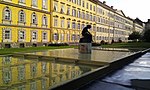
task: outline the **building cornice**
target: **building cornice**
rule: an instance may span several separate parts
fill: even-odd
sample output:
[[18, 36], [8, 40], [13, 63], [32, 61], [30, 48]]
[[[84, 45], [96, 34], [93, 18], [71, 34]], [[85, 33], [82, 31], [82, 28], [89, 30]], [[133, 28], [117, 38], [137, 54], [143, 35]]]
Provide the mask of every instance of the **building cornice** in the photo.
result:
[[5, 24], [1, 24], [0, 22], [0, 26], [6, 26], [15, 27], [26, 28], [37, 29], [48, 30], [52, 30], [50, 28], [46, 28], [38, 27], [27, 26], [17, 25]]
[[7, 5], [20, 8], [29, 10], [43, 13], [50, 14], [52, 13], [47, 11], [46, 11], [34, 8], [26, 6], [21, 6], [23, 5], [16, 4], [9, 2], [4, 1], [0, 1], [0, 5], [1, 4]]

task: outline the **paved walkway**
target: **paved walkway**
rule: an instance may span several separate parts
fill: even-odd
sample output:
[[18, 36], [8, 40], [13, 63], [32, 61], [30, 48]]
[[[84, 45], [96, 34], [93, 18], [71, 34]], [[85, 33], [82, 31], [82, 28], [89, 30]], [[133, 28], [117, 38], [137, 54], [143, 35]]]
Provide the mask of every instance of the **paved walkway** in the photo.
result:
[[77, 90], [150, 90], [150, 52], [147, 53], [141, 57], [136, 60], [132, 63], [120, 70], [108, 76], [103, 79], [99, 79], [92, 82], [87, 85], [84, 86]]

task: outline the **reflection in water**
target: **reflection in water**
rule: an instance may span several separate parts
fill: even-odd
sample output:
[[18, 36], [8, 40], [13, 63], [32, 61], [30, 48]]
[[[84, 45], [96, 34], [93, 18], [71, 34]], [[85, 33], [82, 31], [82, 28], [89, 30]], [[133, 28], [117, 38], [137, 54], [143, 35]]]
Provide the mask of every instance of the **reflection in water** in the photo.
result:
[[85, 66], [77, 66], [69, 64], [63, 64], [51, 62], [47, 62], [35, 60], [30, 60], [21, 58], [5, 57], [0, 57], [0, 90], [46, 90], [50, 87], [67, 81], [77, 77], [80, 76], [80, 75], [92, 70], [96, 68]]
[[81, 59], [85, 60], [98, 61], [107, 62], [111, 62], [122, 57], [126, 56], [131, 54], [133, 52], [126, 52], [110, 51], [94, 50], [93, 49], [91, 54], [80, 54], [78, 50], [79, 49], [75, 49], [71, 48], [72, 49], [63, 49], [49, 50], [40, 52], [28, 53], [29, 54], [42, 55], [46, 56], [59, 57], [66, 58]]

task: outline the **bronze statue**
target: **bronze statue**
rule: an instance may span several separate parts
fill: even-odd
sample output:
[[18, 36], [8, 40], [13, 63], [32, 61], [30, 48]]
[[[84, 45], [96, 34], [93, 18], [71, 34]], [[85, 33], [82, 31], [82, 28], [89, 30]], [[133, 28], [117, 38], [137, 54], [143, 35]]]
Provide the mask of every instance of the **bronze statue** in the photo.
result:
[[91, 28], [91, 25], [87, 25], [82, 31], [82, 39], [81, 37], [79, 43], [91, 43], [92, 41], [92, 34], [87, 30]]

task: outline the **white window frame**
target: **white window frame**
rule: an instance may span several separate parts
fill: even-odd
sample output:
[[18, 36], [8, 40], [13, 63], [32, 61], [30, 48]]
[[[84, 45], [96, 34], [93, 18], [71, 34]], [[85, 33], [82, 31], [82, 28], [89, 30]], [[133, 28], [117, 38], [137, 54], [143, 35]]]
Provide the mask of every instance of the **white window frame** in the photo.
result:
[[39, 0], [32, 0], [32, 6], [37, 7], [38, 3], [37, 5], [38, 1]]
[[20, 10], [19, 13], [19, 21], [18, 19], [19, 23], [25, 23], [25, 18], [26, 16], [24, 11], [22, 10]]
[[48, 33], [45, 31], [43, 31], [42, 34], [42, 39], [43, 41], [47, 41], [48, 37], [47, 38]]
[[12, 18], [11, 14], [12, 16], [11, 9], [10, 11], [9, 7], [5, 7], [3, 11], [3, 19], [9, 21], [11, 21], [11, 16]]
[[31, 39], [33, 40], [37, 40], [38, 38], [38, 32], [36, 31], [30, 31], [32, 32], [31, 35]]
[[57, 12], [58, 10], [58, 3], [56, 2], [54, 2], [54, 6], [53, 10]]
[[64, 28], [65, 26], [65, 20], [63, 19], [61, 19], [61, 27]]
[[35, 12], [33, 12], [31, 16], [32, 18], [31, 22], [32, 20], [32, 24], [37, 24], [37, 16]]
[[42, 7], [43, 9], [47, 9], [47, 2], [48, 4], [47, 0], [42, 0]]
[[[3, 42], [11, 41], [12, 37], [12, 32], [10, 28], [3, 28]], [[9, 31], [9, 34], [6, 34], [6, 31]], [[9, 38], [6, 38], [7, 37]]]
[[[18, 35], [19, 42], [20, 41], [24, 41], [26, 37], [26, 31], [24, 30], [19, 30]], [[24, 33], [21, 33], [22, 32]], [[22, 38], [21, 39], [21, 37], [22, 37]]]
[[25, 4], [25, 0], [19, 0], [19, 3], [21, 3]]
[[47, 17], [48, 16], [44, 15], [42, 17], [42, 24], [43, 26], [47, 26], [47, 23], [48, 19], [47, 21]]
[[54, 26], [57, 27], [58, 25], [58, 18], [54, 18]]

